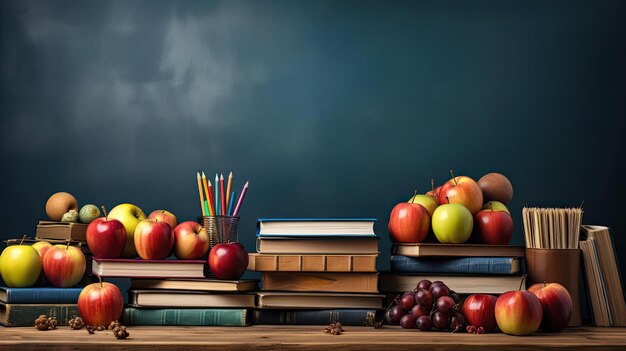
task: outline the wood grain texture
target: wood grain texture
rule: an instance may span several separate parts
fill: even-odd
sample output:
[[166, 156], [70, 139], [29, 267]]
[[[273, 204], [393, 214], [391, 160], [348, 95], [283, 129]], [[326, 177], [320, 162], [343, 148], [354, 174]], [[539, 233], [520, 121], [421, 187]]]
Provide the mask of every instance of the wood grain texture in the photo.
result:
[[381, 329], [374, 329], [370, 327], [346, 327], [344, 335], [334, 336], [323, 333], [323, 326], [253, 326], [242, 328], [208, 327], [129, 327], [130, 337], [124, 340], [117, 340], [111, 332], [105, 331], [90, 335], [84, 329], [76, 331], [65, 327], [55, 330], [42, 332], [32, 328], [0, 328], [0, 350], [96, 350], [100, 351], [115, 350], [154, 351], [178, 348], [188, 350], [324, 350], [332, 349], [351, 350], [425, 350], [432, 351], [455, 350], [483, 350], [489, 348], [495, 350], [622, 350], [626, 349], [626, 328], [572, 328], [558, 334], [546, 334], [540, 333], [527, 337], [517, 337], [500, 334], [474, 335], [466, 334], [454, 334], [443, 332], [420, 332], [416, 330], [407, 331], [397, 327], [385, 327]]

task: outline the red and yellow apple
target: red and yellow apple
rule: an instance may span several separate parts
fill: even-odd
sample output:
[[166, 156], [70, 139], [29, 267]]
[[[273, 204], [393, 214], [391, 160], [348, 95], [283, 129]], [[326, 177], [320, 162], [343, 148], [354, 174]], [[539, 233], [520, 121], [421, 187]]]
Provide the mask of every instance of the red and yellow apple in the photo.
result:
[[531, 286], [528, 291], [536, 295], [541, 303], [543, 312], [543, 316], [540, 327], [542, 331], [556, 332], [560, 331], [569, 325], [572, 313], [573, 303], [570, 293], [565, 287], [557, 283], [539, 283]]
[[109, 219], [105, 210], [105, 217], [101, 217], [91, 221], [86, 230], [86, 241], [94, 257], [99, 258], [118, 258], [122, 255], [127, 237], [124, 225], [119, 221], [115, 219]]
[[138, 224], [135, 230], [134, 237], [134, 245], [139, 256], [144, 259], [156, 260], [165, 258], [170, 255], [174, 241], [174, 237], [170, 225], [164, 222], [153, 219], [145, 219]]
[[471, 236], [473, 225], [473, 220], [472, 215], [466, 207], [460, 204], [443, 204], [436, 208], [431, 219], [433, 232], [438, 241], [442, 243], [448, 243], [457, 244], [466, 242]]
[[481, 209], [482, 210], [488, 209], [492, 209], [495, 211], [504, 211], [510, 214], [510, 212], [506, 205], [501, 202], [497, 201], [489, 201], [485, 203]]
[[88, 285], [82, 289], [78, 299], [78, 309], [81, 317], [87, 325], [98, 326], [108, 326], [110, 322], [119, 320], [123, 310], [123, 306], [124, 302], [123, 297], [119, 289], [116, 285], [105, 282], [101, 282]]
[[211, 271], [218, 279], [237, 280], [242, 276], [248, 265], [249, 256], [241, 244], [234, 242], [216, 244], [211, 250], [209, 256], [208, 261]]
[[80, 249], [76, 247], [67, 245], [55, 245], [46, 252], [43, 261], [43, 269], [47, 280], [55, 287], [71, 287], [79, 283], [82, 278], [86, 268], [86, 258]]
[[510, 291], [501, 295], [497, 300], [495, 306], [495, 315], [498, 326], [503, 333], [514, 335], [529, 335], [535, 332], [539, 327], [542, 320], [543, 311], [541, 303], [537, 297], [532, 293], [527, 291]]
[[408, 200], [408, 203], [413, 203], [421, 205], [425, 208], [426, 208], [429, 214], [431, 217], [433, 213], [436, 208], [437, 208], [439, 204], [438, 203], [434, 197], [422, 194], [416, 194]]
[[30, 245], [23, 245], [21, 242], [20, 245], [13, 245], [5, 248], [0, 256], [0, 274], [6, 286], [14, 288], [25, 288], [32, 287], [37, 281], [41, 272], [42, 264], [38, 251]]
[[193, 221], [187, 221], [177, 225], [174, 229], [174, 255], [179, 259], [185, 259], [190, 260], [202, 258], [208, 251], [210, 244], [210, 239], [208, 233], [204, 227], [198, 223]]
[[415, 203], [407, 203], [403, 202], [396, 205], [391, 212], [388, 227], [389, 234], [393, 242], [414, 243], [418, 243], [424, 241], [427, 237], [430, 226], [430, 216], [428, 210], [422, 205]]
[[177, 225], [178, 224], [176, 216], [172, 213], [166, 210], [156, 210], [152, 212], [151, 212], [149, 216], [147, 217], [150, 219], [155, 219], [159, 221], [165, 222], [170, 225], [170, 226], [173, 230]]
[[121, 257], [130, 258], [134, 258], [138, 255], [134, 245], [134, 237], [135, 229], [140, 222], [146, 218], [146, 216], [142, 210], [135, 205], [126, 203], [115, 206], [108, 215], [108, 219], [117, 219], [124, 225], [126, 232], [126, 240], [124, 249]]
[[[31, 246], [37, 250], [39, 254], [41, 262], [42, 262], [46, 252], [53, 246], [52, 244], [46, 241], [38, 241], [34, 243]], [[45, 274], [42, 269], [36, 284], [38, 286], [42, 286], [47, 285], [47, 282], [45, 278]]]
[[478, 185], [472, 178], [465, 176], [456, 176], [456, 178], [452, 172], [453, 178], [446, 182], [441, 188], [438, 194], [438, 200], [439, 204], [460, 204], [466, 207], [473, 215], [479, 211], [483, 205], [483, 197], [481, 189]]

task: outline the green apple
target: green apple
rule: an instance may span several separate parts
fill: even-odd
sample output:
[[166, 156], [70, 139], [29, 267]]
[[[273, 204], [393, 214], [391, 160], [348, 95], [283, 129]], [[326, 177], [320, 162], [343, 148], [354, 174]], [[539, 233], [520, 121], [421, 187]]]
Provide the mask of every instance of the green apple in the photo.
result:
[[126, 242], [122, 253], [122, 257], [127, 258], [134, 258], [138, 255], [134, 245], [134, 234], [136, 226], [143, 220], [147, 218], [143, 211], [136, 205], [126, 203], [118, 205], [111, 210], [108, 214], [108, 220], [115, 219], [119, 221], [124, 225], [126, 232]]
[[501, 202], [497, 201], [490, 201], [486, 203], [485, 203], [482, 208], [481, 210], [483, 210], [504, 211], [510, 214], [510, 213], [506, 205]]
[[32, 287], [37, 281], [41, 272], [42, 266], [41, 260], [38, 251], [30, 245], [24, 245], [20, 244], [6, 247], [0, 256], [0, 273], [7, 287], [21, 288]]
[[412, 198], [407, 201], [410, 203], [414, 203], [419, 204], [426, 208], [430, 216], [432, 217], [433, 213], [438, 206], [439, 206], [437, 202], [433, 197], [426, 195], [421, 194], [417, 194], [412, 197]]
[[79, 221], [82, 223], [88, 224], [90, 223], [95, 219], [101, 216], [101, 213], [98, 207], [92, 204], [87, 204], [89, 205], [85, 205], [80, 209], [79, 214]]
[[458, 244], [466, 242], [469, 239], [472, 232], [473, 224], [473, 217], [470, 211], [464, 206], [460, 204], [444, 204], [437, 207], [434, 212], [431, 220], [433, 231], [437, 239], [442, 243], [449, 243]]

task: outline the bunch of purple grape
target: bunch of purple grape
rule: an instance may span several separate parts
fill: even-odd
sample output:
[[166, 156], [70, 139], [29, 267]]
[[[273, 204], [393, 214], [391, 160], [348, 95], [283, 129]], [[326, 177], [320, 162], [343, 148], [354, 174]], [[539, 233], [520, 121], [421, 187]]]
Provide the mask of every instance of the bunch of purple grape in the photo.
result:
[[420, 281], [414, 290], [406, 292], [400, 296], [400, 294], [387, 309], [385, 315], [385, 319], [388, 324], [400, 324], [402, 328], [409, 329], [416, 328], [422, 331], [427, 331], [432, 329], [433, 327], [438, 330], [451, 330], [454, 332], [462, 330], [466, 320], [460, 310], [460, 296], [448, 288], [443, 282], [439, 281], [432, 282], [426, 279]]

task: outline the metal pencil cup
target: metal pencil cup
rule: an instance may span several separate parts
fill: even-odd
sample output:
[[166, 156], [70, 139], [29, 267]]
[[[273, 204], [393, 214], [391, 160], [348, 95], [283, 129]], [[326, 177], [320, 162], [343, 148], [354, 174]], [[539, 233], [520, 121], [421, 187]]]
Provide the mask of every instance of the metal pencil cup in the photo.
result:
[[210, 248], [220, 243], [233, 242], [238, 242], [238, 236], [239, 216], [203, 216], [201, 222], [209, 234], [210, 242]]

